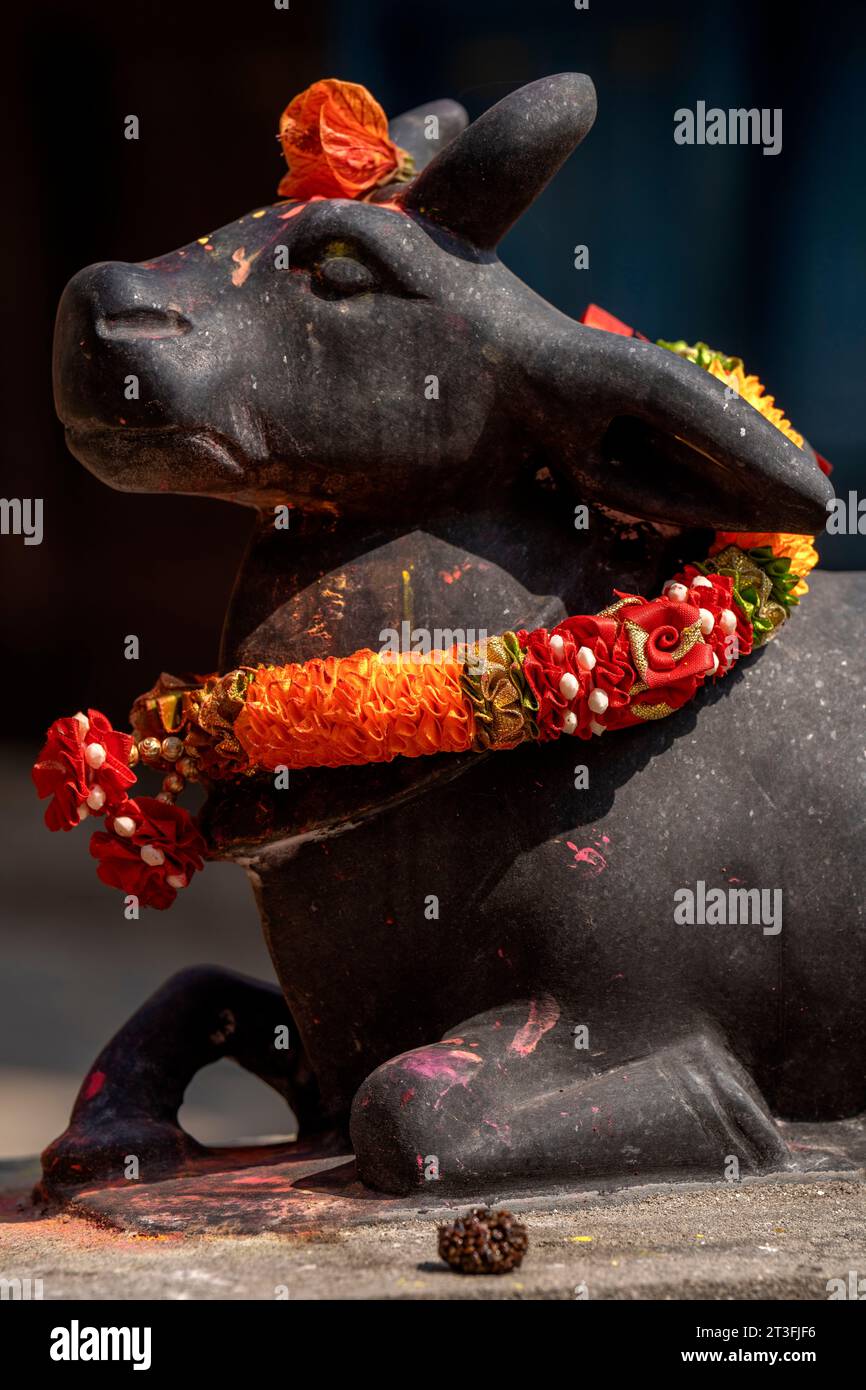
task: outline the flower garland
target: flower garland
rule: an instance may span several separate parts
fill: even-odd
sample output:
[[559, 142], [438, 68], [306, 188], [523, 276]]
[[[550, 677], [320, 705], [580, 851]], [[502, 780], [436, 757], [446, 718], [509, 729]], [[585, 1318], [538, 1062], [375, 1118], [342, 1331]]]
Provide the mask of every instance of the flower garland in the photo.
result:
[[[141, 904], [165, 909], [203, 864], [207, 848], [190, 815], [173, 803], [187, 781], [210, 781], [284, 769], [351, 766], [440, 753], [489, 752], [573, 735], [584, 739], [665, 717], [685, 705], [706, 681], [723, 678], [740, 658], [774, 637], [797, 603], [802, 574], [791, 569], [791, 557], [770, 543], [746, 549], [731, 542], [671, 578], [655, 601], [616, 590], [614, 603], [597, 615], [568, 618], [552, 629], [517, 630], [449, 651], [397, 654], [363, 650], [346, 657], [241, 669], [191, 685], [166, 677], [136, 701], [130, 717], [135, 737], [116, 732], [97, 710], [54, 721], [32, 773], [39, 796], [52, 798], [44, 819], [51, 830], [71, 830], [91, 816], [104, 816], [104, 830], [93, 835], [90, 846], [102, 881], [138, 898]], [[156, 798], [128, 796], [138, 761], [164, 774], [162, 790]]]
[[[584, 739], [665, 717], [682, 707], [706, 681], [723, 678], [739, 658], [773, 638], [807, 589], [805, 577], [818, 561], [810, 536], [718, 533], [707, 558], [674, 576], [655, 600], [616, 590], [613, 604], [594, 616], [570, 617], [552, 629], [510, 631], [466, 647], [420, 655], [358, 651], [351, 655], [210, 675], [192, 684], [165, 676], [136, 702], [130, 715], [134, 737], [114, 730], [104, 715], [94, 710], [54, 721], [32, 773], [39, 797], [51, 799], [44, 818], [49, 829], [69, 831], [91, 817], [103, 818], [89, 845], [101, 880], [148, 906], [165, 910], [203, 865], [207, 847], [191, 815], [174, 803], [185, 784], [288, 769], [348, 766], [442, 753], [489, 752], [573, 735]], [[292, 100], [280, 120], [280, 138], [289, 168], [278, 192], [299, 200], [333, 197], [367, 198], [388, 184], [412, 177], [412, 158], [389, 139], [386, 115], [365, 88], [328, 78]], [[659, 342], [730, 385], [799, 446], [804, 443], [756, 377], [745, 375], [742, 362], [699, 343]], [[130, 797], [139, 762], [164, 774], [157, 797]], [[591, 327], [643, 338], [608, 312], [591, 304], [581, 320]]]

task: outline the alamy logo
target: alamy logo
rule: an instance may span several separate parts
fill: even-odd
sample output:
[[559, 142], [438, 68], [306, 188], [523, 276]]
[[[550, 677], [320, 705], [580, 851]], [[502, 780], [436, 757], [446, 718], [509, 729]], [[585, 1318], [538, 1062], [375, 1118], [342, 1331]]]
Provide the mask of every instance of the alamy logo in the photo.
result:
[[41, 545], [43, 537], [43, 499], [19, 498], [0, 498], [0, 534], [23, 536], [25, 545]]
[[56, 1361], [132, 1361], [134, 1370], [148, 1370], [151, 1365], [151, 1327], [81, 1327], [77, 1319], [73, 1319], [68, 1327], [58, 1326], [51, 1330], [50, 1358]]
[[680, 107], [674, 114], [674, 141], [681, 145], [763, 145], [763, 155], [778, 155], [782, 148], [782, 110], [765, 108], [735, 109], [708, 108], [705, 101], [697, 101], [695, 110]]
[[674, 894], [674, 921], [679, 925], [761, 925], [764, 935], [778, 935], [782, 928], [782, 889], [708, 888], [703, 880], [699, 880], [693, 888], [678, 888]]
[[43, 1278], [10, 1278], [0, 1277], [0, 1300], [22, 1301], [43, 1299]]
[[861, 1301], [866, 1300], [866, 1278], [859, 1277], [858, 1272], [850, 1269], [846, 1280], [840, 1277], [829, 1279], [826, 1284], [826, 1289], [830, 1300], [843, 1300], [847, 1299]]
[[487, 629], [471, 629], [413, 628], [409, 621], [403, 620], [399, 629], [393, 628], [384, 629], [379, 633], [380, 655], [408, 655], [417, 661], [435, 652], [448, 655], [453, 647], [470, 647], [487, 641]]

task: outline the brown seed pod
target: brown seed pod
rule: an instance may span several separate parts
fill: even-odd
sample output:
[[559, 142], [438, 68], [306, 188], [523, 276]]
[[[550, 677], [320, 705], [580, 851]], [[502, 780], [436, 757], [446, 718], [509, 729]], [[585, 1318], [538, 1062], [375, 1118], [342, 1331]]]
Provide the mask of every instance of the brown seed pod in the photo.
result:
[[527, 1230], [508, 1210], [491, 1211], [485, 1208], [474, 1208], [465, 1216], [439, 1227], [438, 1248], [441, 1258], [456, 1271], [466, 1274], [502, 1274], [520, 1266], [528, 1246]]

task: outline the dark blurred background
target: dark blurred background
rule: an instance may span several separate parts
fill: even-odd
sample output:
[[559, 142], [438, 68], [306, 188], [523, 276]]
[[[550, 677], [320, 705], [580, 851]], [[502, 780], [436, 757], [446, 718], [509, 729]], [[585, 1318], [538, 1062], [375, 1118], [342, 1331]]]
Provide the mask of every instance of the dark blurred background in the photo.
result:
[[[560, 308], [577, 316], [592, 299], [651, 336], [699, 338], [743, 356], [815, 447], [833, 462], [836, 491], [863, 486], [866, 179], [863, 158], [866, 37], [862, 3], [772, 4], [743, 0], [715, 6], [645, 0], [594, 0], [582, 11], [569, 0], [415, 0], [292, 0], [286, 12], [267, 0], [139, 0], [132, 6], [106, 0], [43, 0], [5, 16], [3, 265], [4, 365], [1, 377], [4, 496], [44, 498], [46, 539], [38, 548], [1, 536], [4, 726], [7, 734], [4, 871], [15, 870], [6, 930], [7, 985], [0, 1006], [8, 1085], [0, 1153], [48, 1139], [91, 1055], [140, 998], [179, 963], [209, 957], [262, 973], [269, 971], [249, 893], [239, 871], [215, 865], [174, 912], [119, 926], [114, 896], [94, 884], [83, 845], [47, 841], [27, 776], [42, 730], [55, 715], [95, 703], [117, 722], [159, 671], [214, 668], [221, 621], [252, 515], [223, 503], [109, 492], [69, 457], [53, 413], [50, 376], [52, 320], [61, 289], [77, 268], [101, 259], [142, 260], [184, 244], [273, 199], [284, 166], [275, 137], [280, 112], [292, 96], [323, 75], [367, 84], [390, 115], [434, 97], [457, 97], [474, 117], [511, 89], [556, 70], [586, 70], [598, 86], [599, 118], [589, 139], [500, 248], [505, 263]], [[783, 108], [783, 151], [775, 158], [754, 147], [681, 147], [673, 141], [673, 112], [702, 100], [709, 106]], [[845, 569], [866, 564], [866, 537], [824, 539], [823, 564]], [[133, 632], [141, 639], [141, 660], [123, 660], [123, 637]], [[202, 1113], [218, 1114], [226, 1096], [202, 1092]], [[249, 1099], [248, 1125], [268, 1127], [258, 1099]], [[572, 268], [577, 243], [590, 247], [590, 270]], [[140, 118], [140, 140], [123, 139], [126, 115]]]

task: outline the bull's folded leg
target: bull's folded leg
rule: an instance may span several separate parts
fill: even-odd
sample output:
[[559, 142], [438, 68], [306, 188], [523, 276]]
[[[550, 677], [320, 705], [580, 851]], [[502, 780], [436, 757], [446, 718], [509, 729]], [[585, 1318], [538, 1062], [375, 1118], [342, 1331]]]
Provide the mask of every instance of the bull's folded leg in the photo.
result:
[[301, 1135], [315, 1131], [319, 1124], [318, 1089], [306, 1062], [291, 1015], [278, 988], [215, 966], [189, 967], [173, 976], [137, 1010], [100, 1053], [79, 1090], [67, 1129], [42, 1155], [44, 1193], [61, 1186], [136, 1176], [145, 1181], [205, 1151], [178, 1123], [178, 1112], [190, 1080], [203, 1067], [227, 1056], [266, 1082], [285, 1099], [296, 1115]]
[[453, 1038], [400, 1055], [374, 1071], [357, 1092], [352, 1109], [351, 1133], [361, 1179], [373, 1188], [402, 1195], [426, 1186], [431, 1194], [515, 1190], [524, 1184], [577, 1185], [610, 1179], [649, 1182], [664, 1178], [737, 1180], [741, 1176], [790, 1167], [790, 1154], [753, 1083], [722, 1039], [711, 1030], [695, 1032], [652, 1053], [602, 1071], [570, 1049], [562, 1022], [545, 1034], [543, 1013], [530, 1005], [530, 1024], [516, 1030], [490, 1015], [457, 1028]]

